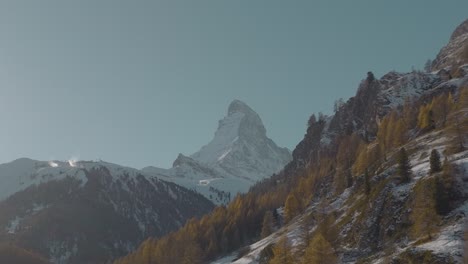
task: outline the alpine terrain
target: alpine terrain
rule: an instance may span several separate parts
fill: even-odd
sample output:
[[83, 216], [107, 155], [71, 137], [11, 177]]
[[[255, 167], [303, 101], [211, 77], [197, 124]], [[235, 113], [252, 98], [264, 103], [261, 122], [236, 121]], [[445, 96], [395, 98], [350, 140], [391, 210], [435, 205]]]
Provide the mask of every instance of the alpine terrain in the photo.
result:
[[266, 134], [266, 130], [258, 114], [242, 101], [234, 100], [228, 107], [227, 116], [220, 120], [217, 130], [212, 141], [190, 156], [179, 155], [170, 169], [163, 169], [152, 167], [145, 167], [143, 171], [154, 175], [165, 181], [170, 181], [202, 194], [216, 204], [226, 204], [238, 193], [244, 193], [255, 183], [280, 171], [291, 159], [291, 154], [288, 149], [278, 147]]
[[[116, 264], [133, 263], [235, 263], [310, 264], [357, 263], [399, 264], [408, 263], [468, 263], [467, 231], [468, 203], [468, 19], [455, 30], [447, 44], [424, 71], [416, 70], [406, 73], [392, 71], [378, 78], [371, 72], [363, 79], [354, 96], [345, 101], [337, 100], [333, 115], [311, 115], [305, 136], [292, 152], [293, 159], [280, 172], [257, 183], [247, 193], [236, 196], [227, 206], [219, 206], [203, 217], [190, 220], [184, 227], [166, 237], [146, 239], [134, 253], [115, 261]], [[227, 157], [235, 150], [218, 143], [219, 134], [237, 115], [232, 110], [222, 123], [214, 141], [186, 160], [211, 165], [213, 169], [229, 172], [236, 171], [217, 159]], [[222, 142], [242, 142], [242, 132], [238, 139], [235, 134]], [[236, 101], [232, 109], [243, 108]], [[243, 166], [240, 170], [245, 171], [248, 166]]]
[[[53, 161], [45, 162], [22, 158], [9, 163], [0, 165], [0, 261], [6, 252], [13, 255], [2, 263], [85, 263], [101, 263], [134, 250], [141, 241], [149, 236], [159, 237], [184, 225], [186, 220], [194, 216], [200, 216], [210, 211], [213, 207], [212, 203], [199, 194], [169, 182], [165, 182], [138, 170], [105, 162], [70, 161], [66, 162]], [[41, 262], [22, 260], [25, 256], [23, 251], [45, 261]]]

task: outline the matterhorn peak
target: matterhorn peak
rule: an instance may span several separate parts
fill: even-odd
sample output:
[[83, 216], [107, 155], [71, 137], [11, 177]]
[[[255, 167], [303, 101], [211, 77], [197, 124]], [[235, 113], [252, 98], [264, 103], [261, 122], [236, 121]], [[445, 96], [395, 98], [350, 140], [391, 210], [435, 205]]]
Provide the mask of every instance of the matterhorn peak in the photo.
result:
[[230, 104], [228, 108], [228, 115], [231, 115], [235, 113], [252, 114], [256, 114], [247, 104], [237, 99], [234, 99]]
[[203, 147], [197, 152], [190, 156], [192, 159], [207, 165], [216, 167], [221, 170], [236, 177], [243, 177], [255, 181], [271, 175], [281, 169], [291, 159], [291, 155], [288, 149], [278, 147], [272, 140], [267, 137], [265, 128], [261, 119], [257, 113], [245, 103], [239, 100], [233, 100], [229, 106], [227, 115], [219, 123], [218, 128], [212, 141]]

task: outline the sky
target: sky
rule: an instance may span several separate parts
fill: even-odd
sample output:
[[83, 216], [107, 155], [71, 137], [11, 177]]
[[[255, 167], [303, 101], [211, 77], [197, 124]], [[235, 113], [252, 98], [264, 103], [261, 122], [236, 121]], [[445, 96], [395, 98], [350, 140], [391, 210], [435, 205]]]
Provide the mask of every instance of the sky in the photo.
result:
[[267, 134], [279, 145], [293, 149], [304, 136], [307, 118], [313, 113], [323, 112], [331, 115], [334, 101], [339, 98], [347, 99], [355, 94], [358, 85], [370, 69], [378, 77], [392, 70], [403, 72], [422, 68], [427, 59], [434, 58], [441, 47], [445, 45], [455, 27], [467, 18], [468, 0], [438, 1], [426, 0], [362, 1], [211, 0], [164, 1], [83, 0], [77, 1], [53, 0], [0, 0], [0, 164], [22, 157], [41, 160], [98, 159], [138, 168], [150, 165], [169, 168], [179, 153], [190, 155], [212, 139], [219, 120], [225, 116], [229, 103], [236, 98], [244, 101], [260, 115], [267, 129]]

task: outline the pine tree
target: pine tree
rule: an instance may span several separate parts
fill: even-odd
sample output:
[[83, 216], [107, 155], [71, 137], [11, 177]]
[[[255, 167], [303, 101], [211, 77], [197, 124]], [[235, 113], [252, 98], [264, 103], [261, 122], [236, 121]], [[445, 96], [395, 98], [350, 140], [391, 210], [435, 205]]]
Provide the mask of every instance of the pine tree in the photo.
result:
[[308, 264], [332, 264], [337, 263], [337, 258], [331, 245], [324, 237], [321, 233], [317, 233], [313, 238], [306, 250], [303, 258], [301, 263]]
[[398, 154], [397, 160], [398, 162], [397, 173], [399, 177], [400, 181], [400, 183], [406, 183], [411, 181], [411, 173], [412, 175], [410, 163], [405, 148], [401, 148]]
[[438, 151], [435, 149], [434, 148], [431, 152], [430, 159], [430, 174], [436, 173], [442, 170], [441, 166], [440, 155]]
[[438, 214], [441, 215], [446, 215], [449, 211], [450, 206], [449, 205], [449, 200], [447, 190], [444, 185], [443, 179], [439, 174], [436, 178], [436, 209]]

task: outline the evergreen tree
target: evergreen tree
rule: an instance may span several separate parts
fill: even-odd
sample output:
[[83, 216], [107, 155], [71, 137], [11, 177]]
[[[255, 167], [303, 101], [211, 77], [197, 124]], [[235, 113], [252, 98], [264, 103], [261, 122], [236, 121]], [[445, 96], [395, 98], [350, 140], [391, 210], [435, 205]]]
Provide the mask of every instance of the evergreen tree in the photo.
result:
[[454, 171], [453, 165], [449, 162], [447, 158], [445, 158], [442, 168], [442, 173], [437, 176], [437, 212], [442, 215], [445, 215], [450, 212], [451, 208], [450, 200], [455, 199], [455, 193], [454, 188], [455, 184]]
[[375, 78], [374, 74], [370, 71], [368, 72], [367, 73], [367, 82], [370, 83], [375, 80]]
[[435, 149], [434, 148], [431, 152], [430, 159], [430, 174], [436, 173], [442, 170], [441, 166], [440, 155], [438, 151]]
[[440, 175], [436, 177], [436, 209], [438, 214], [441, 215], [445, 215], [450, 211], [449, 208], [449, 200], [447, 190], [444, 185], [444, 183], [442, 178]]
[[317, 122], [315, 114], [313, 114], [309, 117], [307, 125], [309, 127], [313, 126], [316, 122]]
[[410, 163], [405, 148], [401, 148], [398, 154], [397, 161], [398, 162], [397, 173], [399, 177], [400, 181], [400, 183], [406, 183], [411, 181], [411, 173], [412, 175]]
[[301, 263], [308, 264], [332, 264], [337, 263], [337, 258], [331, 245], [324, 237], [321, 233], [317, 233], [313, 238], [306, 250], [303, 258]]

